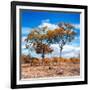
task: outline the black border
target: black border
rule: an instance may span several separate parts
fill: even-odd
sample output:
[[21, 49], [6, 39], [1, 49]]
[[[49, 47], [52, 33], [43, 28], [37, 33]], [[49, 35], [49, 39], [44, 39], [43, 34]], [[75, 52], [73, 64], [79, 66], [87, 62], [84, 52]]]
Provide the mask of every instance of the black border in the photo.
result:
[[[33, 88], [40, 87], [46, 87], [55, 86], [59, 86], [74, 85], [87, 84], [88, 82], [88, 75], [87, 68], [88, 70], [87, 66], [88, 68], [88, 63], [87, 59], [88, 55], [87, 51], [88, 53], [87, 49], [88, 45], [87, 40], [88, 42], [87, 38], [88, 40], [87, 36], [88, 38], [87, 33], [88, 33], [87, 29], [88, 25], [87, 21], [88, 13], [88, 8], [87, 6], [79, 5], [74, 5], [64, 4], [60, 4], [44, 3], [40, 3], [30, 2], [26, 2], [12, 1], [11, 4], [11, 45], [10, 43], [11, 47], [11, 87], [12, 89], [19, 88], [30, 88], [35, 87]], [[37, 6], [50, 7], [54, 7], [58, 8], [56, 7], [60, 8], [58, 7], [63, 8], [68, 8], [83, 9], [85, 11], [84, 15], [85, 17], [84, 16], [85, 20], [85, 21], [84, 25], [85, 23], [84, 34], [85, 35], [84, 42], [84, 47], [85, 45], [84, 50], [85, 50], [84, 55], [85, 58], [84, 59], [85, 66], [84, 70], [85, 70], [84, 74], [85, 78], [84, 76], [84, 81], [80, 81], [66, 82], [59, 82], [51, 83], [35, 84], [29, 84], [17, 85], [16, 82], [16, 77], [17, 79], [16, 74], [16, 33], [17, 35], [16, 28], [16, 7], [17, 5], [26, 6]]]

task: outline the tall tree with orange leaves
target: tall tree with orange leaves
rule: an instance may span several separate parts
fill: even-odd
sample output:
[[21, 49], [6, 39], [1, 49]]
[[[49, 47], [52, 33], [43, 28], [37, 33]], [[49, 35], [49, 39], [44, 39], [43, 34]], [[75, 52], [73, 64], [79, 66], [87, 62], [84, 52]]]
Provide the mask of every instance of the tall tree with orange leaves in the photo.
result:
[[54, 39], [55, 42], [59, 44], [60, 52], [60, 56], [61, 58], [63, 48], [65, 45], [71, 42], [73, 41], [71, 40], [74, 40], [76, 33], [75, 31], [74, 33], [74, 26], [72, 24], [66, 23], [60, 23], [58, 24], [59, 28], [59, 29], [54, 30], [58, 33], [56, 33], [57, 35]]
[[74, 26], [70, 24], [66, 23], [59, 23], [58, 25], [59, 27], [54, 30], [48, 30], [47, 34], [48, 38], [48, 43], [52, 44], [50, 43], [54, 44], [58, 44], [60, 49], [60, 56], [61, 58], [63, 48], [65, 44], [66, 45], [68, 43], [72, 42], [72, 40], [74, 40], [76, 33], [72, 30], [74, 30]]
[[28, 43], [29, 43], [28, 47], [29, 49], [31, 44], [35, 50], [37, 54], [42, 54], [41, 57], [44, 58], [45, 58], [45, 54], [51, 53], [53, 50], [53, 49], [49, 47], [48, 43], [47, 39], [48, 41], [48, 35], [46, 34], [47, 30], [46, 32], [47, 26], [44, 27], [35, 29], [34, 29], [30, 32], [26, 40], [27, 42]]

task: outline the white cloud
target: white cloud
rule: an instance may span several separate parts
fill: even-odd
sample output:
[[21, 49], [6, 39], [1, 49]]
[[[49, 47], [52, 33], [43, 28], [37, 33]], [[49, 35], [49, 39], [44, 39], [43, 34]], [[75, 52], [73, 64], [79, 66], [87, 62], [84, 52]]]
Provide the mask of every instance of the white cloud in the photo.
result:
[[47, 29], [53, 30], [59, 27], [58, 26], [58, 25], [50, 23], [49, 21], [51, 20], [48, 19], [44, 20], [41, 22], [43, 23], [38, 26], [40, 28], [47, 26], [49, 28]]
[[22, 49], [21, 53], [25, 55], [28, 55], [28, 49]]
[[26, 49], [25, 45], [24, 43], [21, 47], [22, 49]]
[[80, 50], [80, 47], [69, 45], [65, 45], [63, 50], [65, 51], [74, 50]]
[[76, 29], [80, 29], [80, 24], [73, 24], [73, 25], [75, 28]]
[[[48, 19], [44, 20], [41, 22], [43, 23], [38, 26], [40, 28], [47, 26], [49, 28], [47, 29], [53, 30], [59, 27], [57, 26], [59, 25], [50, 23], [50, 20]], [[80, 29], [80, 24], [72, 24], [75, 28], [76, 29]]]
[[42, 20], [42, 23], [49, 22], [51, 20], [49, 19], [44, 19], [46, 20]]
[[80, 47], [68, 45], [67, 44], [64, 48], [62, 53], [64, 57], [78, 57], [78, 56], [80, 52]]
[[23, 36], [24, 33], [25, 35], [26, 33], [26, 35], [30, 33], [31, 29], [32, 28], [27, 28], [23, 27], [21, 31], [23, 32], [21, 32]]
[[[62, 56], [67, 58], [74, 57], [78, 57], [78, 55], [80, 52], [80, 47], [69, 45], [65, 45], [62, 52]], [[52, 52], [52, 56], [59, 56], [60, 54], [60, 49], [58, 45], [57, 44], [54, 44], [50, 46], [55, 50]]]
[[80, 40], [80, 36], [76, 36], [78, 37], [75, 37], [75, 40]]
[[22, 43], [26, 41], [24, 40], [28, 37], [24, 36], [22, 38]]

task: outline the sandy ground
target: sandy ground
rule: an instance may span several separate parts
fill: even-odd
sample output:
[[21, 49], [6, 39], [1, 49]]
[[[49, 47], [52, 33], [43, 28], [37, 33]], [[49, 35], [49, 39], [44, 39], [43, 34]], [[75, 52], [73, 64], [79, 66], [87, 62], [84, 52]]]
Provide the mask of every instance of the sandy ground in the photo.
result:
[[50, 77], [55, 77], [60, 76], [60, 77], [64, 76], [62, 77], [67, 76], [79, 76], [80, 74], [80, 64], [78, 63], [62, 62], [58, 65], [43, 65], [33, 66], [35, 65], [31, 66], [30, 64], [21, 64], [21, 79], [30, 78], [35, 78]]

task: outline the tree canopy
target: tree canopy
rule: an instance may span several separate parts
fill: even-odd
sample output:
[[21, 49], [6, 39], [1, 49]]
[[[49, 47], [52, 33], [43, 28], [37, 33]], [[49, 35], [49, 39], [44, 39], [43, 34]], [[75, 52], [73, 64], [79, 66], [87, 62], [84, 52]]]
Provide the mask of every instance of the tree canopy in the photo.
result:
[[60, 56], [61, 58], [61, 54], [64, 46], [65, 45], [70, 42], [72, 42], [72, 41], [75, 37], [76, 34], [73, 29], [74, 29], [74, 26], [72, 24], [66, 23], [59, 23], [58, 26], [59, 27], [53, 30], [49, 30], [48, 27], [49, 26], [47, 26], [40, 28], [33, 29], [28, 35], [26, 40], [28, 43], [32, 43], [35, 50], [37, 54], [40, 53], [42, 54], [42, 58], [46, 57], [45, 56], [45, 54], [51, 53], [54, 51], [52, 50], [54, 49], [50, 48], [50, 44], [59, 44], [60, 52]]

